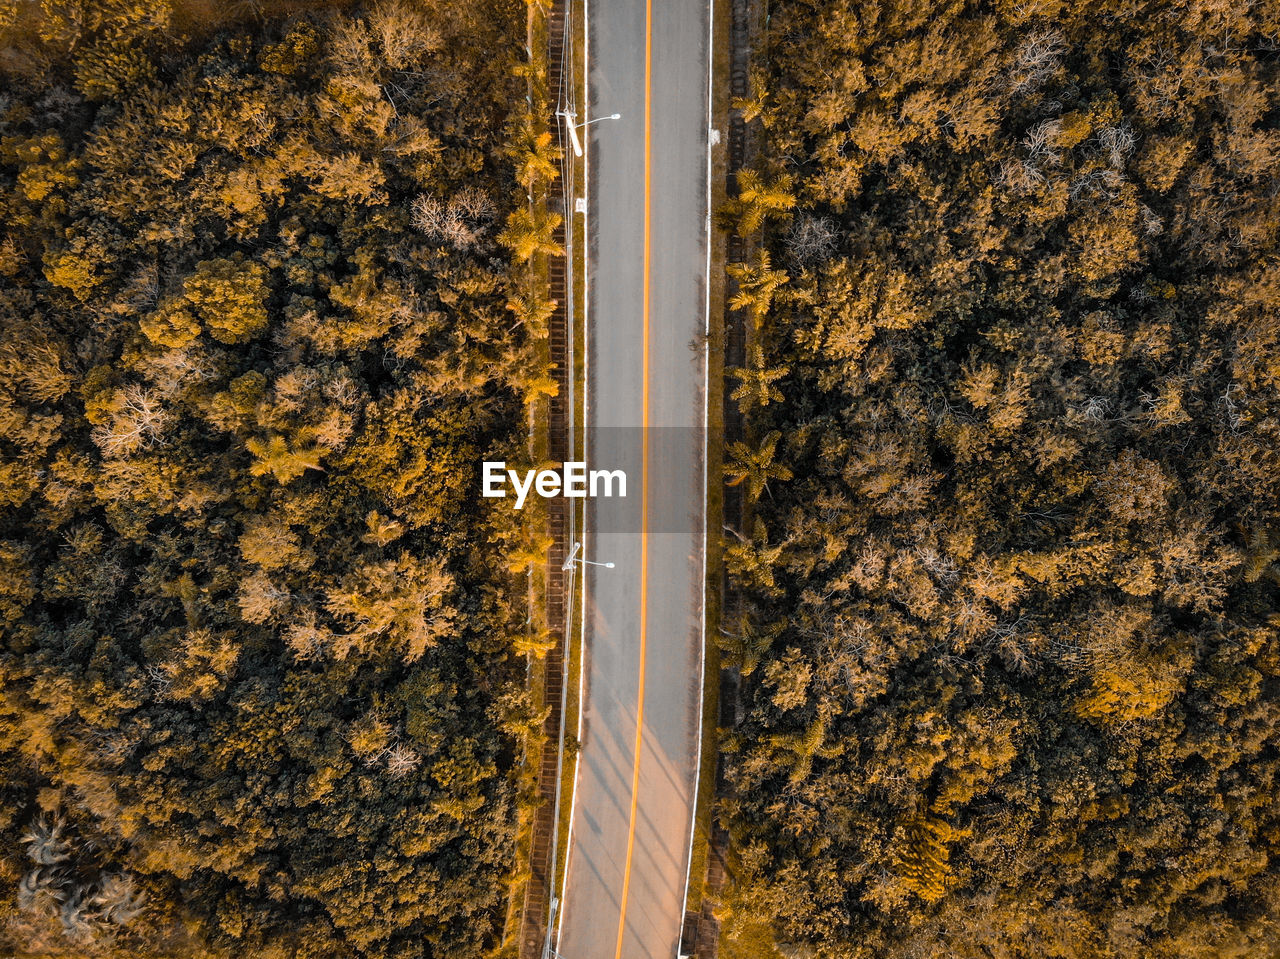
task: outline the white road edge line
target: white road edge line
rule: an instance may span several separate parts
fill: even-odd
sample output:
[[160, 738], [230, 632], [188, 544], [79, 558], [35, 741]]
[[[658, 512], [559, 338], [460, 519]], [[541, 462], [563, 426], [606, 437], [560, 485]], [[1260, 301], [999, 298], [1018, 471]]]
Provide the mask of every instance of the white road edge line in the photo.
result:
[[[583, 376], [582, 459], [587, 460], [590, 387], [589, 369], [590, 311], [588, 262], [590, 255], [589, 229], [592, 206], [590, 200], [590, 133], [586, 133], [583, 144], [583, 195], [587, 200], [587, 211], [583, 216], [583, 256], [581, 309], [584, 317], [582, 354]], [[573, 861], [573, 833], [577, 791], [581, 766], [581, 750], [574, 756], [574, 775], [570, 803], [563, 882], [560, 892], [561, 902], [556, 914], [555, 942], [558, 950], [564, 917], [564, 898], [567, 894]], [[586, 670], [585, 642], [586, 600], [589, 571], [584, 568], [581, 591], [581, 608], [578, 627], [581, 638], [579, 649], [578, 709], [575, 740], [581, 744], [584, 703], [584, 686]], [[582, 45], [584, 112], [590, 113], [589, 75], [589, 0], [583, 0]], [[587, 522], [588, 510], [584, 503], [580, 536], [585, 556], [588, 542]], [[573, 213], [565, 206], [570, 228], [576, 230], [576, 197], [573, 197]], [[573, 264], [569, 263], [567, 273], [569, 281], [573, 282]], [[575, 61], [573, 70], [575, 84], [577, 65]], [[571, 315], [567, 321], [572, 325], [575, 320]], [[569, 375], [573, 378], [575, 371], [570, 370]], [[572, 635], [568, 641], [572, 649]]]
[[687, 907], [692, 865], [692, 853], [696, 834], [703, 740], [703, 712], [705, 700], [706, 666], [706, 598], [708, 445], [709, 441], [709, 338], [711, 319], [711, 287], [710, 278], [712, 255], [712, 146], [711, 137], [713, 117], [715, 0], [708, 0], [708, 63], [706, 127], [706, 216], [705, 220], [706, 262], [704, 277], [703, 403], [704, 411], [702, 459], [703, 472], [702, 483], [703, 508], [700, 548], [700, 621], [698, 705], [696, 730], [697, 744], [693, 793], [693, 814], [691, 819], [689, 846], [686, 858], [686, 878], [680, 918], [680, 934], [676, 948], [676, 959], [682, 959], [681, 944]]

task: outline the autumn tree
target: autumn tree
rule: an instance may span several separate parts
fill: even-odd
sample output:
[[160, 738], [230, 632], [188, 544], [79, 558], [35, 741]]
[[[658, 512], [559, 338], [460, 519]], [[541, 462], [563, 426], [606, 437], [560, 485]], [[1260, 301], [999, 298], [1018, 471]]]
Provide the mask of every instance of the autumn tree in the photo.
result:
[[742, 676], [741, 721], [726, 733], [724, 819], [731, 831], [730, 888], [721, 912], [729, 940], [757, 950], [762, 924], [782, 955], [880, 959], [916, 956], [1272, 956], [1280, 922], [1275, 781], [1279, 604], [1275, 561], [1279, 422], [1274, 269], [1280, 206], [1273, 190], [1280, 97], [1274, 5], [956, 4], [783, 0], [755, 40], [748, 95], [735, 101], [756, 149], [720, 219], [754, 252], [729, 268], [730, 307], [745, 314], [749, 348], [731, 391], [744, 413], [744, 435], [726, 443], [726, 480], [744, 487], [748, 523], [726, 532], [724, 559], [736, 594], [719, 643]]
[[507, 569], [509, 554], [537, 532], [479, 497], [479, 450], [515, 458], [524, 445], [525, 406], [552, 387], [543, 355], [550, 293], [523, 260], [551, 249], [556, 224], [527, 210], [527, 189], [549, 175], [550, 144], [516, 136], [529, 126], [524, 8], [506, 1], [449, 7], [393, 0], [250, 18], [201, 35], [182, 4], [45, 0], [0, 7], [0, 424], [0, 953], [22, 955], [480, 956], [500, 949], [525, 794], [517, 764], [542, 732], [524, 689], [527, 665], [548, 643], [526, 629], [524, 580]]

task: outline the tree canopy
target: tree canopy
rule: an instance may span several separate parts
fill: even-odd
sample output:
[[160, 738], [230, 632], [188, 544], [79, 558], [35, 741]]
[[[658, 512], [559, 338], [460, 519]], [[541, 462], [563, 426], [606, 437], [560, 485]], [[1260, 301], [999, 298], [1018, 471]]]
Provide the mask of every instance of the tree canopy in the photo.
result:
[[[473, 493], [481, 453], [520, 450], [527, 402], [546, 382], [544, 293], [511, 251], [522, 252], [528, 166], [524, 5], [506, 0], [451, 4], [395, 0], [184, 39], [171, 28], [166, 4], [45, 0], [39, 9], [0, 3], [6, 55], [0, 118], [0, 788], [0, 952], [473, 957], [496, 946], [514, 865], [519, 756], [535, 722], [524, 693], [524, 584], [502, 560], [528, 548], [533, 532]], [[444, 233], [421, 216], [446, 209]]]
[[1280, 933], [1280, 809], [1273, 798], [1280, 769], [1280, 498], [1280, 347], [1276, 178], [1280, 152], [1280, 8], [1270, 2], [941, 3], [774, 0], [748, 97], [734, 104], [759, 133], [760, 153], [726, 215], [745, 234], [760, 227], [761, 252], [733, 271], [754, 348], [737, 393], [750, 435], [730, 451], [729, 482], [744, 482], [751, 520], [726, 549], [743, 605], [721, 642], [744, 676], [745, 718], [728, 736], [728, 815], [734, 847], [730, 914], [767, 918], [784, 955], [833, 957], [1272, 956]]

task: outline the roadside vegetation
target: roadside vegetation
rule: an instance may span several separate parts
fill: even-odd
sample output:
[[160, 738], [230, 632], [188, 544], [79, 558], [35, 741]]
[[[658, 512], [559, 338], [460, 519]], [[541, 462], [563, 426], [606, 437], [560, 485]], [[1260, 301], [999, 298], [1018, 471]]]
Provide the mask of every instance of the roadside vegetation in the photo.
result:
[[478, 956], [497, 948], [515, 865], [522, 754], [538, 726], [526, 694], [526, 567], [539, 560], [541, 532], [475, 494], [480, 460], [519, 458], [529, 405], [554, 388], [545, 364], [546, 293], [528, 263], [549, 248], [553, 222], [526, 201], [556, 166], [526, 113], [526, 6], [510, 0], [352, 5], [188, 36], [196, 4], [0, 0], [0, 682], [0, 952], [49, 955]]
[[763, 241], [759, 258], [731, 272], [752, 325], [748, 364], [736, 374], [750, 437], [726, 450], [726, 480], [745, 489], [753, 520], [725, 545], [730, 572], [748, 602], [742, 619], [723, 623], [723, 649], [744, 675], [744, 721], [727, 735], [734, 884], [725, 907], [742, 929], [767, 916], [783, 956], [1270, 957], [1280, 936], [1280, 609], [1280, 288], [1276, 280], [1280, 218], [1280, 8], [1271, 2], [1028, 3], [772, 0], [767, 39], [741, 113], [760, 130], [761, 153], [725, 212], [727, 226]]

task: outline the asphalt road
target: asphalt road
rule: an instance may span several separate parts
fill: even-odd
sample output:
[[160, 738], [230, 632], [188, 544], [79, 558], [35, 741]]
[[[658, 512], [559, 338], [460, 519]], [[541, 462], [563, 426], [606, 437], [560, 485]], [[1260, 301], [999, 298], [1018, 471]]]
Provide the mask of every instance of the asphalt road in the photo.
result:
[[676, 957], [681, 933], [697, 775], [703, 619], [705, 481], [703, 447], [706, 381], [701, 341], [706, 322], [709, 3], [689, 0], [588, 0], [590, 117], [619, 112], [623, 118], [592, 125], [589, 164], [588, 460], [592, 468], [623, 467], [628, 471], [628, 498], [588, 500], [587, 558], [615, 562], [615, 569], [586, 568], [585, 702], [566, 885], [563, 891], [557, 951], [566, 959]]

